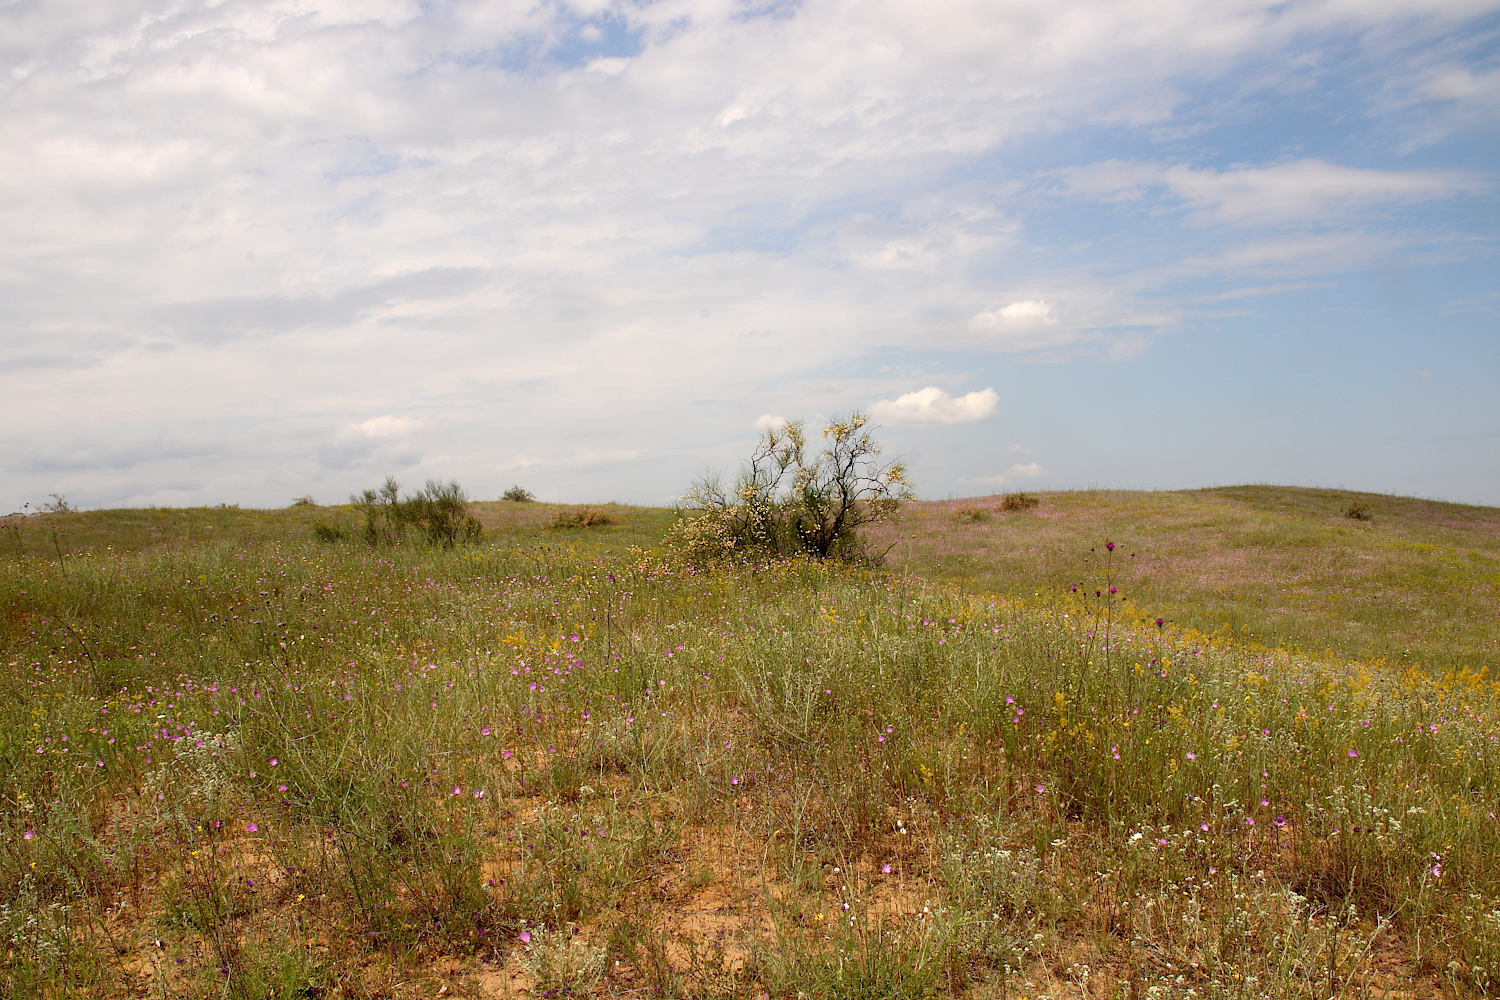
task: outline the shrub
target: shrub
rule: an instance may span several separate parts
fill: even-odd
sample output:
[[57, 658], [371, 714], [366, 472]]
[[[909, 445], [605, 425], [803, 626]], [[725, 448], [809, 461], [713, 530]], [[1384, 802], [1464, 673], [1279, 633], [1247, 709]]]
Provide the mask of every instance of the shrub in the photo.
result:
[[1024, 492], [1008, 493], [1002, 496], [1001, 505], [1002, 509], [1009, 512], [1015, 512], [1027, 510], [1037, 507], [1040, 502], [1038, 498]]
[[602, 508], [595, 506], [586, 506], [560, 512], [547, 527], [553, 530], [596, 527], [615, 523], [615, 518]]
[[366, 519], [365, 538], [371, 544], [394, 544], [403, 540], [409, 528], [414, 529], [428, 542], [450, 548], [461, 542], [475, 542], [482, 536], [482, 525], [469, 513], [467, 496], [456, 480], [444, 484], [430, 479], [421, 491], [406, 500], [400, 499], [398, 482], [392, 477], [388, 477], [379, 489], [368, 489], [350, 499], [363, 509]]
[[1371, 520], [1372, 514], [1362, 502], [1354, 501], [1345, 510], [1344, 515], [1348, 518], [1359, 521], [1366, 521]]
[[[880, 463], [880, 449], [866, 429], [868, 418], [857, 412], [829, 424], [822, 433], [828, 444], [816, 457], [808, 457], [804, 427], [799, 421], [766, 431], [731, 490], [715, 474], [700, 479], [683, 499], [683, 507], [692, 516], [669, 534], [668, 546], [688, 555], [726, 555], [740, 552], [773, 555], [809, 554], [817, 558], [860, 556], [858, 528], [893, 518], [903, 501], [914, 497], [901, 462]], [[686, 525], [707, 518], [707, 524]]]
[[520, 503], [534, 502], [536, 498], [530, 491], [518, 485], [513, 485], [502, 494], [502, 500]]
[[304, 507], [317, 506], [316, 502], [311, 495], [303, 495], [292, 499], [290, 507]]
[[544, 996], [574, 997], [590, 995], [601, 982], [605, 966], [605, 948], [588, 944], [575, 930], [541, 928], [527, 935], [527, 948], [523, 961], [536, 983], [537, 992]]
[[318, 541], [324, 543], [333, 543], [343, 540], [348, 534], [341, 528], [321, 522], [315, 522], [312, 527], [314, 538]]
[[430, 543], [450, 549], [460, 542], [467, 543], [477, 541], [482, 535], [482, 527], [479, 521], [469, 513], [467, 496], [456, 480], [444, 484], [429, 480], [422, 490], [402, 504], [402, 516], [421, 532]]
[[954, 513], [955, 520], [970, 522], [981, 522], [989, 519], [988, 511], [975, 505], [966, 505], [957, 509]]

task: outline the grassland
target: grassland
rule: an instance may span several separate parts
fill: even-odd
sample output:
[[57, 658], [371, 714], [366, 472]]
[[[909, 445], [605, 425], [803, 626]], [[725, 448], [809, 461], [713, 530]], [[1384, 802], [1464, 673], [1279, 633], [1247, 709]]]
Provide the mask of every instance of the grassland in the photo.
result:
[[[671, 512], [614, 506], [604, 526], [553, 531], [563, 510], [536, 504], [479, 504], [486, 540], [459, 550], [364, 546], [348, 508], [63, 513], [6, 521], [0, 552], [0, 995], [57, 997], [773, 996], [1174, 997], [1489, 996], [1500, 988], [1500, 874], [1495, 663], [1500, 510], [1264, 487], [1168, 494], [1055, 493], [1031, 511], [1003, 512], [996, 499], [912, 505], [882, 568], [786, 563], [691, 570], [652, 552]], [[315, 523], [351, 536], [318, 543]], [[1358, 500], [1371, 520], [1343, 516]]]

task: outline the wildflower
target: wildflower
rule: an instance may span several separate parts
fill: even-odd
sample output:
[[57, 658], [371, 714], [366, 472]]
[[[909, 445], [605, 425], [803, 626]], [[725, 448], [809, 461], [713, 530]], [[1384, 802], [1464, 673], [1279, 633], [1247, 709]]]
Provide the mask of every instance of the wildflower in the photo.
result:
[[35, 838], [35, 832], [31, 829], [26, 829], [22, 835], [23, 840], [30, 841]]
[[1279, 828], [1286, 827], [1288, 820], [1283, 816], [1277, 816], [1274, 822], [1275, 826]]
[[1193, 752], [1186, 753], [1186, 758], [1189, 760], [1196, 760], [1197, 755]]
[[1358, 755], [1357, 750], [1351, 748], [1348, 752], [1348, 756], [1351, 758], [1356, 758]]
[[890, 863], [882, 864], [881, 869], [882, 874], [890, 874], [892, 870]]
[[1106, 548], [1108, 552], [1113, 552], [1115, 548], [1115, 543], [1112, 541], [1106, 541]]
[[482, 726], [480, 731], [481, 735], [487, 737], [491, 734], [491, 728], [488, 724], [484, 726]]
[[531, 936], [530, 931], [524, 930], [519, 933], [519, 940], [524, 944], [529, 944], [531, 940]]
[[1210, 825], [1206, 822], [1200, 823], [1200, 830], [1205, 833], [1210, 832]]
[[247, 822], [245, 825], [245, 829], [247, 833], [253, 834], [258, 832], [258, 825], [253, 822]]

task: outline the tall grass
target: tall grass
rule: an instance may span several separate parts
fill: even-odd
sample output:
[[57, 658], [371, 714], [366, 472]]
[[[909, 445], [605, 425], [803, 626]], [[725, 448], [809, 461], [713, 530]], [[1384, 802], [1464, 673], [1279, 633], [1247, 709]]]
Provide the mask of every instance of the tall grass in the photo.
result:
[[1211, 640], [1143, 604], [1128, 544], [1081, 559], [1050, 593], [1011, 600], [905, 574], [792, 561], [695, 572], [628, 547], [660, 528], [662, 514], [614, 509], [616, 523], [559, 544], [543, 505], [495, 505], [524, 515], [466, 551], [317, 543], [301, 511], [204, 513], [199, 537], [108, 547], [108, 516], [90, 515], [99, 542], [50, 553], [26, 536], [0, 562], [0, 754], [13, 764], [0, 772], [0, 994], [19, 996], [429, 995], [503, 981], [556, 994], [925, 996], [930, 995], [1361, 996], [1410, 980], [1458, 995], [1488, 995], [1500, 956], [1500, 824], [1496, 824], [1496, 687], [1476, 671], [1438, 673]]

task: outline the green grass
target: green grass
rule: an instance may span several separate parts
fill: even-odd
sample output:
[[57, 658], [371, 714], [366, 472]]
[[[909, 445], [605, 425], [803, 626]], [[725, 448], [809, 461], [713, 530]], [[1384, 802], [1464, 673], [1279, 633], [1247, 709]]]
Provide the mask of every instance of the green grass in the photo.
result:
[[[93, 512], [11, 520], [0, 555], [0, 996], [174, 997], [594, 995], [1303, 997], [1493, 995], [1500, 952], [1497, 689], [1492, 679], [1497, 511], [1364, 496], [1371, 521], [1345, 518], [1349, 496], [1266, 487], [1170, 494], [1041, 494], [1038, 508], [955, 517], [959, 504], [914, 504], [884, 569], [788, 562], [694, 571], [651, 554], [672, 513], [610, 505], [611, 524], [559, 529], [557, 505], [477, 504], [489, 534], [472, 548], [366, 547], [353, 508]], [[314, 523], [349, 529], [343, 541], [316, 541]]]
[[[1041, 494], [1042, 505], [1030, 511], [1003, 512], [1000, 498], [914, 505], [900, 531], [892, 565], [935, 579], [950, 580], [968, 588], [1049, 600], [1073, 585], [1093, 585], [1106, 569], [1136, 608], [1199, 631], [1334, 658], [1376, 660], [1438, 674], [1494, 668], [1500, 650], [1500, 510], [1377, 495], [1283, 487], [1248, 486], [1183, 492], [1140, 493], [1099, 491]], [[1371, 511], [1369, 521], [1352, 520], [1344, 513], [1356, 501]], [[1103, 558], [1106, 539], [1119, 544], [1113, 559]]]

